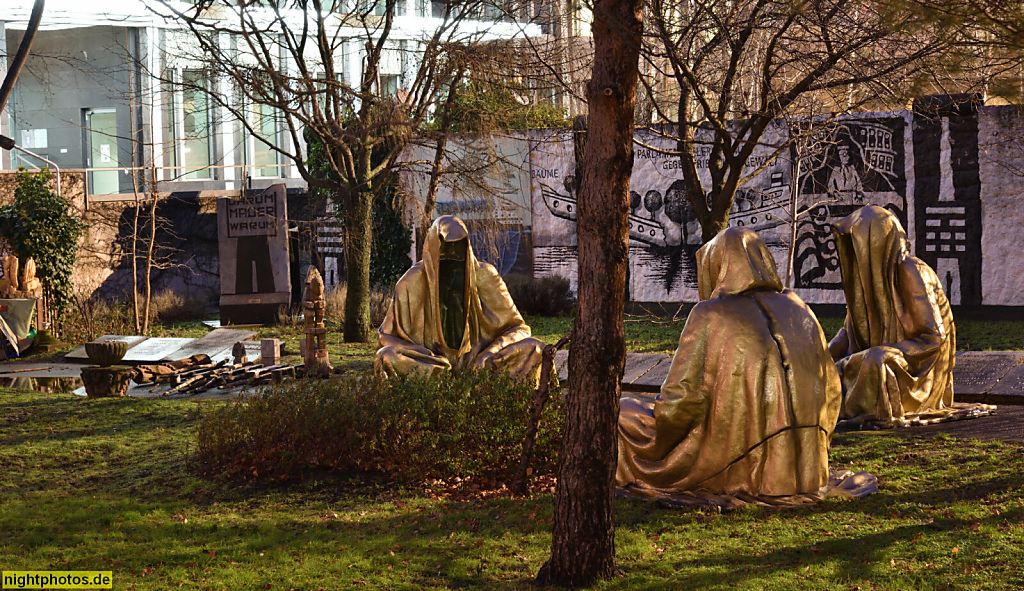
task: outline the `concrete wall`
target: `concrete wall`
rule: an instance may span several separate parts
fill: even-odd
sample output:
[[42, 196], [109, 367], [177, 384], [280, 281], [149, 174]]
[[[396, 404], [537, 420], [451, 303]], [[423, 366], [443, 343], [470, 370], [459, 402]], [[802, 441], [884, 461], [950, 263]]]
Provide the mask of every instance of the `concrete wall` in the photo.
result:
[[[214, 299], [219, 295], [219, 265], [217, 253], [216, 206], [214, 199], [190, 200], [168, 198], [158, 204], [157, 265], [152, 274], [154, 294], [167, 290]], [[61, 175], [62, 193], [72, 204], [72, 212], [89, 225], [82, 239], [72, 278], [76, 293], [84, 298], [93, 295], [104, 298], [125, 301], [131, 292], [130, 258], [128, 253], [136, 205], [132, 202], [103, 202], [86, 204], [83, 172], [63, 170]], [[17, 181], [17, 172], [0, 171], [0, 205], [12, 202]]]

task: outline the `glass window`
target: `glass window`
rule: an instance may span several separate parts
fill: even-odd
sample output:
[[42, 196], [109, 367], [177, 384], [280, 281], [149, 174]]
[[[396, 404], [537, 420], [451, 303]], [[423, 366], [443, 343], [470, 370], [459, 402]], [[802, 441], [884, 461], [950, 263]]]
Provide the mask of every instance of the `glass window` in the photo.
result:
[[163, 166], [168, 168], [163, 178], [169, 180], [175, 179], [179, 173], [176, 167], [178, 163], [176, 144], [177, 134], [175, 124], [177, 120], [175, 95], [173, 85], [173, 72], [169, 72], [164, 75], [167, 81], [162, 85], [161, 92], [162, 106], [161, 110], [162, 118], [162, 128], [163, 136], [160, 150], [163, 154]]
[[267, 105], [253, 104], [250, 111], [252, 117], [251, 126], [257, 137], [251, 138], [252, 144], [252, 164], [251, 173], [253, 177], [279, 177], [280, 173], [278, 169], [278, 152], [259, 139], [261, 138], [275, 145], [278, 140], [277, 133], [277, 123], [273, 107]]
[[399, 88], [399, 75], [380, 75], [380, 85], [379, 92], [380, 96], [390, 97], [395, 95]]
[[182, 162], [185, 169], [184, 179], [210, 179], [210, 138], [212, 129], [210, 123], [209, 97], [207, 96], [206, 77], [204, 72], [185, 70], [182, 74]]

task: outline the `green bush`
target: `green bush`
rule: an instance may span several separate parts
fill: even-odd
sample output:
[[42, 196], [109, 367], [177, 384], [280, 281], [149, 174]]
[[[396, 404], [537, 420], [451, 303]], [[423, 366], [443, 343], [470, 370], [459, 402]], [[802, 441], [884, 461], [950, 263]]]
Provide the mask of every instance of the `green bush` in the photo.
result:
[[51, 190], [49, 185], [53, 174], [45, 167], [39, 173], [19, 172], [13, 203], [0, 208], [0, 235], [7, 239], [14, 252], [22, 261], [30, 257], [34, 259], [37, 270], [37, 276], [45, 289], [51, 319], [62, 319], [64, 311], [71, 305], [74, 298], [71, 276], [79, 248], [79, 241], [87, 226], [73, 214], [69, 201]]
[[[331, 380], [298, 380], [279, 385], [205, 415], [198, 429], [197, 459], [203, 473], [251, 478], [295, 476], [310, 470], [331, 470], [347, 473], [386, 471], [399, 481], [410, 482], [426, 479], [486, 475], [499, 478], [510, 475], [517, 467], [533, 397], [532, 385], [505, 374], [490, 372], [461, 372], [433, 378], [413, 377], [379, 380], [366, 373], [350, 373]], [[534, 452], [534, 470], [553, 470], [562, 422], [556, 380]]]
[[535, 278], [529, 275], [519, 274], [511, 274], [504, 279], [509, 292], [519, 311], [523, 314], [542, 316], [559, 316], [571, 313], [575, 305], [575, 298], [572, 292], [569, 280], [560, 276], [550, 276]]

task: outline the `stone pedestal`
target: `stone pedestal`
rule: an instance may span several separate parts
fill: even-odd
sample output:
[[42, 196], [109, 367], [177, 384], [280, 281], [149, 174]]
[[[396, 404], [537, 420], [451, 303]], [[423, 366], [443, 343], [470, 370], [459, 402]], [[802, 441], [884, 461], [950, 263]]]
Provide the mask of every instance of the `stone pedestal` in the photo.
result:
[[115, 366], [105, 367], [90, 366], [82, 368], [81, 378], [89, 398], [108, 397], [124, 397], [130, 384], [133, 368], [126, 366]]

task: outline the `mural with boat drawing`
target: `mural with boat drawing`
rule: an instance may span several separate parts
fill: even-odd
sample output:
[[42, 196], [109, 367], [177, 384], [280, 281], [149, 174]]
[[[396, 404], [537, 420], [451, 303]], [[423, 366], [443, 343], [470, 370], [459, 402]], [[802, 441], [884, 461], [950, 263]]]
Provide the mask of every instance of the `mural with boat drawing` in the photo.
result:
[[[924, 114], [911, 112], [859, 113], [816, 125], [802, 149], [785, 148], [776, 160], [770, 157], [788, 133], [782, 122], [768, 132], [747, 163], [751, 178], [738, 190], [730, 222], [753, 228], [763, 237], [785, 276], [791, 242], [794, 246], [792, 285], [810, 303], [843, 303], [840, 276], [830, 225], [864, 204], [878, 204], [893, 211], [905, 226], [912, 251], [935, 269], [952, 304], [1024, 306], [1024, 273], [1004, 271], [1020, 241], [1019, 229], [1024, 223], [1024, 150], [1024, 113], [1016, 106], [981, 107]], [[443, 181], [436, 211], [480, 218], [499, 230], [495, 261], [503, 271], [565, 276], [576, 284], [576, 157], [571, 130], [533, 130], [499, 138], [472, 138], [452, 152], [451, 160], [476, 159], [455, 168], [477, 170]], [[638, 131], [630, 199], [631, 242], [628, 290], [633, 301], [672, 302], [697, 300], [694, 255], [700, 245], [700, 229], [687, 200], [670, 133], [663, 133]], [[707, 188], [709, 145], [698, 137], [698, 171]], [[790, 217], [793, 188], [798, 216], [795, 241]], [[406, 184], [412, 195], [424, 194], [424, 182]], [[501, 212], [469, 205], [501, 203]], [[483, 168], [474, 162], [485, 156], [494, 162]], [[799, 153], [799, 183], [793, 180]], [[428, 161], [429, 151], [416, 159]]]
[[[904, 117], [868, 117], [845, 119], [817, 130], [801, 158], [801, 170], [797, 203], [798, 220], [793, 284], [811, 300], [821, 302], [842, 301], [837, 262], [829, 225], [867, 202], [889, 207], [907, 224], [907, 203], [904, 146], [906, 123]], [[701, 244], [701, 230], [685, 194], [685, 188], [670, 134], [638, 130], [630, 198], [630, 260], [628, 284], [629, 298], [636, 301], [696, 301], [695, 255]], [[575, 161], [571, 131], [533, 140], [531, 145], [530, 174], [533, 209], [534, 271], [537, 275], [556, 274], [568, 277], [575, 283], [576, 263], [575, 236]], [[729, 223], [752, 228], [762, 236], [784, 274], [792, 231], [790, 220], [792, 180], [796, 150], [788, 150], [773, 158], [787, 131], [780, 125], [768, 130], [762, 143], [748, 160], [745, 173], [757, 172], [737, 193]], [[698, 137], [698, 171], [706, 187], [710, 183], [706, 160], [711, 148]]]

